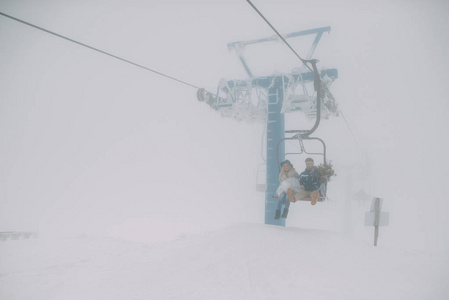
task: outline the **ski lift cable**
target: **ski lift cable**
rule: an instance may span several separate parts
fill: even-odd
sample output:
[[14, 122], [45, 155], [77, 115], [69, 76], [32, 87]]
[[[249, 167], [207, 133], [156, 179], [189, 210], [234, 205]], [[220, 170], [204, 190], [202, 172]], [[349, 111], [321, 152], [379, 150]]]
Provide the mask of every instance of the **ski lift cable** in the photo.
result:
[[139, 64], [112, 54], [94, 47], [88, 45], [72, 39], [54, 32], [38, 26], [22, 20], [9, 15], [2, 12], [0, 12], [0, 15], [11, 19], [34, 28], [45, 32], [58, 37], [79, 45], [90, 49], [111, 57], [135, 66], [146, 70], [167, 78], [178, 82], [196, 89], [201, 89], [201, 88], [187, 82], [165, 74], [149, 68]]
[[359, 150], [363, 153], [363, 152], [358, 142], [353, 133], [353, 131], [352, 131], [350, 126], [349, 125], [349, 124], [346, 119], [341, 109], [339, 111], [344, 120], [347, 127], [353, 139]]
[[306, 63], [310, 61], [305, 60], [298, 55], [298, 54], [285, 39], [274, 27], [265, 17], [256, 7], [250, 0], [246, 0], [259, 15], [272, 29], [280, 38], [285, 44], [286, 46], [290, 48], [290, 49], [311, 72], [312, 70], [312, 68]]

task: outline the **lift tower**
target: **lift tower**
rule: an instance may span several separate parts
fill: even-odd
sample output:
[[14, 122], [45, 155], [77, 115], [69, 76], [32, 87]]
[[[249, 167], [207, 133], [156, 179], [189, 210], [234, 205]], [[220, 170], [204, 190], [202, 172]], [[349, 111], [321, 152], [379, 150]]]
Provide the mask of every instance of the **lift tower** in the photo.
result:
[[[266, 172], [265, 195], [265, 224], [285, 226], [285, 219], [274, 220], [277, 203], [277, 199], [273, 198], [278, 187], [279, 168], [278, 164], [279, 158], [283, 158], [285, 154], [284, 144], [277, 145], [285, 136], [285, 124], [284, 113], [301, 110], [308, 116], [316, 116], [318, 104], [323, 112], [320, 116], [325, 118], [332, 114], [337, 114], [337, 106], [334, 99], [330, 93], [328, 87], [338, 76], [338, 71], [334, 69], [328, 69], [318, 72], [314, 63], [314, 70], [298, 69], [287, 74], [259, 77], [254, 77], [243, 55], [243, 48], [248, 45], [280, 40], [277, 36], [262, 39], [229, 43], [227, 48], [235, 50], [249, 78], [245, 80], [221, 80], [215, 95], [202, 89], [198, 90], [198, 100], [205, 102], [224, 116], [240, 120], [261, 121], [266, 123]], [[330, 27], [323, 27], [286, 34], [283, 38], [285, 39], [310, 35], [316, 35], [305, 59], [310, 60], [323, 34], [330, 31]], [[321, 78], [322, 86], [324, 90], [324, 97], [317, 97], [317, 93], [309, 94], [305, 92], [307, 84], [316, 82], [317, 75]]]

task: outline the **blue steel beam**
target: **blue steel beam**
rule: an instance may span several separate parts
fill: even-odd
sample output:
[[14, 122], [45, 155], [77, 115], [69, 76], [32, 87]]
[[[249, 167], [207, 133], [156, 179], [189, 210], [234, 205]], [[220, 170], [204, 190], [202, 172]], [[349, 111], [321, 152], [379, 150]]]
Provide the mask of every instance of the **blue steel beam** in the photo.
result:
[[[253, 87], [258, 86], [265, 88], [271, 87], [273, 80], [276, 82], [278, 81], [282, 81], [282, 76], [272, 77], [274, 76], [267, 76], [265, 77], [261, 77], [255, 78], [251, 80], [251, 84]], [[311, 82], [314, 80], [314, 76], [313, 72], [305, 72], [307, 73], [296, 74], [292, 74], [293, 79], [298, 80], [298, 78], [301, 78], [303, 82], [308, 83], [306, 82]], [[320, 72], [321, 77], [327, 76], [334, 79], [338, 78], [338, 69], [325, 69]], [[248, 86], [248, 81], [238, 80], [232, 80], [227, 82], [230, 88], [232, 88], [235, 86], [244, 86], [242, 87]], [[288, 78], [284, 76], [284, 81], [288, 82]]]
[[310, 60], [320, 40], [322, 36], [322, 33], [318, 33], [320, 34], [317, 34], [309, 52], [306, 57], [307, 60]]
[[[314, 41], [312, 44], [306, 59], [310, 59], [318, 44], [324, 32], [330, 32], [331, 27], [327, 26], [329, 27], [324, 27], [306, 30], [291, 33], [284, 35], [276, 35], [265, 38], [253, 40], [245, 41], [240, 41], [228, 43], [228, 50], [234, 49], [243, 65], [247, 74], [252, 78], [253, 78], [252, 72], [251, 72], [247, 63], [241, 50], [247, 45], [278, 40], [279, 39], [284, 39], [284, 41], [289, 47], [291, 46], [287, 44], [286, 39], [296, 37], [315, 34], [316, 36]], [[301, 58], [297, 55], [301, 60]]]
[[267, 170], [267, 176], [266, 180], [267, 182], [265, 196], [265, 224], [269, 224], [281, 226], [285, 226], [285, 219], [274, 220], [274, 217], [278, 200], [272, 197], [277, 194], [276, 193], [278, 186], [279, 170], [277, 162], [278, 151], [283, 158], [284, 156], [285, 149], [283, 144], [278, 150], [278, 142], [284, 138], [284, 115], [281, 111], [283, 100], [283, 94], [282, 77], [278, 76], [275, 80], [274, 84], [268, 91], [267, 125]]
[[[331, 28], [332, 27], [320, 27], [322, 28], [317, 28], [313, 29], [305, 30], [284, 35], [283, 36], [285, 39], [302, 36], [314, 34], [321, 34], [325, 32], [330, 32]], [[265, 42], [274, 41], [279, 39], [278, 35], [274, 35], [269, 37], [265, 38], [246, 41], [240, 41], [228, 43], [228, 49], [232, 49], [233, 48], [237, 45], [238, 46], [243, 46]]]

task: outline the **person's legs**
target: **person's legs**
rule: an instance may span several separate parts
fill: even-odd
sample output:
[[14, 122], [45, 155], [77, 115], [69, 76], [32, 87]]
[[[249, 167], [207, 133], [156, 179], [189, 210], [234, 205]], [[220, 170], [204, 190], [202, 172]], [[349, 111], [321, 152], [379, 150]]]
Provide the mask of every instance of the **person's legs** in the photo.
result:
[[289, 199], [286, 197], [284, 199], [284, 203], [285, 207], [283, 208], [288, 209], [289, 209], [290, 203], [291, 203]]
[[283, 192], [279, 194], [278, 201], [277, 209], [275, 213], [275, 219], [279, 219], [280, 217], [281, 209], [283, 204], [285, 204], [287, 198], [285, 193]]
[[302, 190], [300, 190], [296, 193], [294, 194], [295, 198], [295, 199], [300, 200], [306, 198], [310, 198], [311, 196], [311, 192], [301, 189]]
[[283, 218], [287, 218], [289, 210], [288, 208], [284, 208], [283, 212], [281, 216]]
[[288, 188], [287, 193], [287, 197], [288, 195], [289, 202], [296, 202], [296, 198], [295, 197], [292, 189], [290, 188]]
[[[284, 209], [281, 217], [283, 218], [287, 218], [288, 213], [289, 211], [289, 207], [291, 202], [289, 198], [291, 197], [284, 197], [284, 201], [283, 202], [285, 206], [284, 205]], [[293, 197], [293, 192], [292, 194], [291, 189], [289, 189], [289, 191], [292, 195]], [[290, 196], [289, 194], [288, 196]], [[293, 198], [294, 200], [294, 197]]]
[[319, 197], [319, 194], [317, 190], [316, 190], [312, 192], [311, 193], [311, 205], [315, 205], [316, 204]]
[[287, 203], [286, 202], [285, 199], [286, 201], [286, 193], [283, 192], [279, 195], [278, 200], [278, 204], [277, 209], [280, 210], [281, 210], [283, 204]]

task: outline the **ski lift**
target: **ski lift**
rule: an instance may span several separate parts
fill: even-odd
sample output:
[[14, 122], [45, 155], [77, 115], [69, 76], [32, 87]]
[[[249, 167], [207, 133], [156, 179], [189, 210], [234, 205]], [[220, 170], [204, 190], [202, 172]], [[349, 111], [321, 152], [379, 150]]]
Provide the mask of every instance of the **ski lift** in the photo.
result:
[[[300, 150], [296, 152], [290, 152], [284, 154], [284, 161], [287, 155], [302, 155], [300, 154], [317, 155], [322, 156], [324, 165], [327, 163], [326, 156], [326, 144], [322, 139], [315, 137], [310, 136], [318, 127], [320, 122], [321, 116], [321, 106], [323, 95], [326, 91], [323, 91], [323, 85], [319, 74], [316, 66], [317, 60], [309, 60], [313, 68], [314, 78], [314, 88], [317, 93], [316, 110], [316, 118], [314, 126], [309, 130], [288, 130], [284, 133], [294, 133], [294, 135], [290, 137], [284, 138], [279, 141], [277, 145], [277, 163], [280, 173], [279, 145], [284, 142], [288, 140], [298, 140]], [[321, 144], [322, 148], [322, 152], [308, 152], [304, 144], [304, 141], [317, 141]], [[326, 193], [327, 191], [327, 181], [321, 183], [318, 190], [319, 194], [319, 198], [318, 201], [321, 202], [325, 201], [327, 197]], [[298, 200], [311, 201], [310, 197]]]
[[[285, 138], [278, 142], [277, 149], [278, 154], [277, 158], [277, 162], [279, 170], [279, 172], [281, 171], [280, 166], [279, 149], [280, 145], [286, 141], [298, 141], [299, 147], [299, 151], [285, 153], [283, 161], [289, 156], [294, 155], [301, 155], [305, 154], [314, 156], [318, 156], [322, 157], [322, 160], [325, 165], [327, 163], [326, 156], [326, 145], [324, 141], [320, 138], [307, 136], [302, 136], [299, 132], [293, 136]], [[312, 151], [308, 151], [304, 144], [304, 141], [318, 141], [322, 147], [322, 151], [318, 152]], [[318, 202], [324, 202], [327, 198], [327, 182], [321, 182], [318, 190], [319, 194]], [[311, 201], [311, 198], [306, 198], [302, 199], [297, 200], [304, 201]]]

